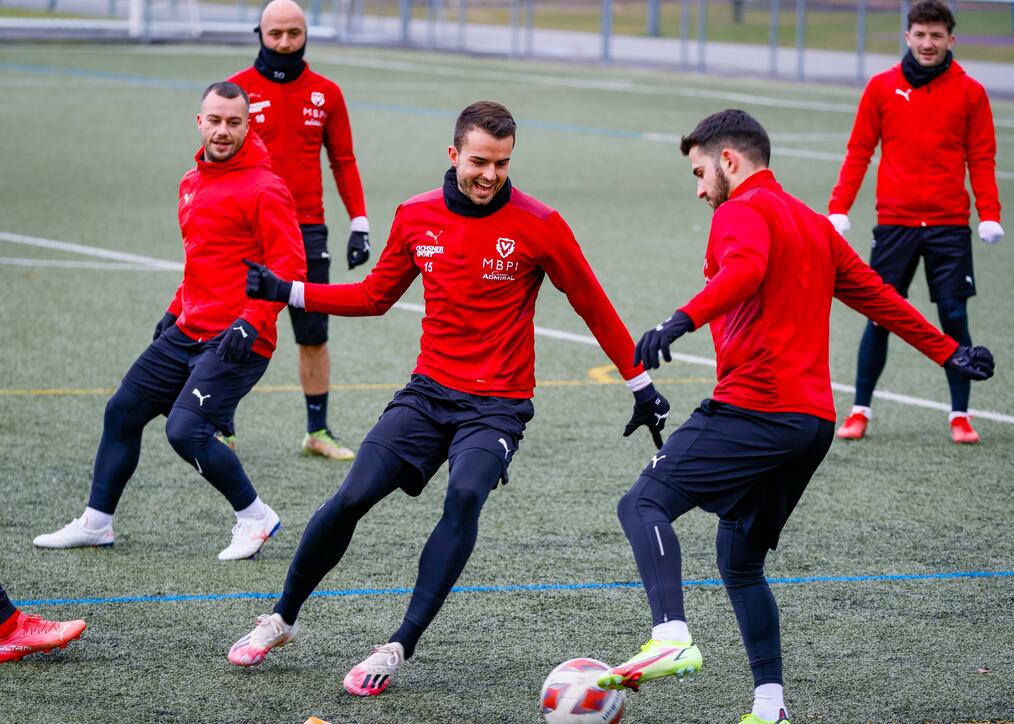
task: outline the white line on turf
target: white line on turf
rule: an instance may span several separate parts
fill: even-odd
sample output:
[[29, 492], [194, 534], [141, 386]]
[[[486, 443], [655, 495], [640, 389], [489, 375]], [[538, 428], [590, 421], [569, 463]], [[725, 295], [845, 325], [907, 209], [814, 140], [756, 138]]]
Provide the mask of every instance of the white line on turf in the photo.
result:
[[0, 265], [12, 266], [70, 268], [101, 270], [130, 271], [165, 271], [165, 269], [145, 264], [146, 265], [111, 262], [102, 262], [44, 259], [34, 258], [0, 257]]
[[[121, 252], [90, 246], [70, 243], [0, 231], [0, 241], [5, 241], [99, 257], [129, 260], [152, 271], [182, 271], [183, 264], [146, 256]], [[878, 389], [873, 395], [878, 398], [916, 407], [946, 411], [950, 411], [950, 405], [930, 400]], [[601, 348], [593, 336], [535, 326], [535, 335]], [[674, 360], [696, 365], [716, 367], [715, 359], [673, 352], [671, 356]], [[1014, 416], [991, 411], [970, 410], [969, 414], [977, 418], [1014, 424]], [[404, 311], [424, 313], [423, 305], [407, 302], [397, 302], [394, 306]], [[842, 392], [850, 393], [855, 391], [854, 386], [832, 382], [832, 389]]]

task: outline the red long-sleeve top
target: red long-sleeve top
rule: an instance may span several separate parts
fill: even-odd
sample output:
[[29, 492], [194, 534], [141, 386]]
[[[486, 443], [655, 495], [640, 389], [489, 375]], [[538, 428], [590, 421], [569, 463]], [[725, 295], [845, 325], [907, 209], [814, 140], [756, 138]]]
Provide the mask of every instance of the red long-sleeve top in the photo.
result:
[[250, 126], [266, 143], [270, 153], [273, 170], [285, 180], [295, 200], [300, 224], [324, 224], [321, 158], [321, 146], [325, 148], [337, 187], [350, 218], [367, 215], [362, 184], [353, 148], [353, 142], [347, 107], [339, 86], [325, 77], [314, 72], [307, 66], [294, 81], [283, 83], [269, 81], [252, 66], [228, 78], [248, 92], [250, 100]]
[[362, 282], [336, 285], [305, 284], [305, 309], [345, 316], [382, 315], [400, 298], [418, 274], [422, 276], [425, 306], [419, 355], [415, 371], [453, 389], [472, 394], [518, 398], [531, 398], [535, 384], [534, 319], [536, 298], [545, 275], [566, 296], [626, 380], [644, 371], [632, 364], [634, 343], [581, 251], [573, 233], [558, 212], [514, 188], [507, 205], [486, 217], [466, 217], [453, 213], [446, 207], [442, 189], [438, 188], [404, 202], [397, 211], [385, 250], [368, 276]]
[[956, 61], [945, 72], [924, 86], [913, 89], [903, 75], [900, 63], [870, 80], [862, 96], [838, 181], [832, 192], [828, 207], [830, 214], [847, 214], [855, 199], [877, 144], [882, 144], [876, 190], [878, 224], [908, 226], [968, 225], [971, 205], [965, 184], [966, 165], [980, 220], [1000, 221], [1001, 209], [995, 174], [996, 139], [989, 99], [983, 86], [966, 74]]
[[259, 332], [252, 351], [270, 358], [276, 344], [276, 317], [285, 304], [247, 298], [245, 291], [246, 268], [244, 258], [265, 264], [282, 278], [303, 280], [306, 272], [305, 252], [292, 198], [284, 182], [272, 171], [266, 146], [255, 134], [248, 134], [243, 146], [233, 157], [223, 162], [207, 162], [200, 148], [195, 157], [197, 165], [183, 176], [179, 188], [178, 216], [185, 253], [184, 277], [167, 311], [177, 316], [177, 327], [193, 339], [206, 340], [216, 336], [241, 316]]
[[714, 214], [706, 255], [705, 267], [706, 287], [681, 309], [690, 316], [697, 328], [710, 322], [717, 358], [717, 382], [713, 398], [760, 412], [801, 412], [834, 421], [835, 417], [828, 362], [830, 305], [833, 296], [891, 331], [942, 366], [959, 344], [933, 327], [922, 315], [868, 267], [825, 218], [785, 192], [766, 168], [745, 179]]

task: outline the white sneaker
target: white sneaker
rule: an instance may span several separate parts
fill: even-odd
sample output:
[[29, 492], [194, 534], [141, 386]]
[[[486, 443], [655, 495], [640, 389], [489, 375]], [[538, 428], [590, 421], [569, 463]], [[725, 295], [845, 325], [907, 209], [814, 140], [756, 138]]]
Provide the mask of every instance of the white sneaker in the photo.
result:
[[348, 693], [358, 696], [376, 696], [383, 692], [390, 683], [391, 677], [401, 666], [405, 660], [403, 644], [396, 642], [391, 642], [386, 644], [374, 647], [372, 654], [353, 668], [345, 677], [343, 681], [343, 686]]
[[258, 615], [255, 628], [236, 642], [231, 647], [228, 656], [230, 663], [240, 666], [252, 666], [261, 663], [271, 649], [281, 646], [295, 638], [298, 632], [298, 622], [291, 625], [286, 624], [279, 613]]
[[86, 517], [83, 515], [55, 532], [41, 535], [34, 538], [33, 543], [37, 547], [58, 549], [93, 546], [102, 547], [113, 545], [115, 537], [111, 523], [97, 530], [93, 530], [86, 527]]
[[232, 540], [230, 545], [218, 554], [218, 560], [238, 560], [252, 558], [258, 553], [267, 540], [275, 535], [281, 528], [280, 520], [275, 511], [265, 504], [266, 514], [263, 518], [245, 518], [239, 519], [232, 529]]

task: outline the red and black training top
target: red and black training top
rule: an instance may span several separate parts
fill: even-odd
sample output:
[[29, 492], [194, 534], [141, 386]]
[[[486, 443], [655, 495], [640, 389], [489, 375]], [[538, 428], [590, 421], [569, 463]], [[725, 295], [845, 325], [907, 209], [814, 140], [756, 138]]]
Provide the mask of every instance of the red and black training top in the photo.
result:
[[717, 359], [717, 385], [712, 396], [717, 400], [760, 412], [801, 412], [832, 421], [836, 418], [829, 375], [829, 318], [832, 296], [896, 334], [942, 366], [959, 344], [936, 329], [890, 285], [885, 284], [834, 229], [829, 220], [784, 191], [767, 168], [745, 179], [714, 213], [705, 260], [706, 287], [681, 309], [690, 316], [696, 327], [710, 323]]
[[384, 252], [368, 276], [361, 283], [334, 285], [305, 284], [305, 309], [345, 316], [382, 315], [399, 299], [418, 275], [422, 275], [425, 306], [419, 355], [415, 371], [455, 390], [477, 395], [531, 398], [535, 384], [534, 312], [537, 295], [545, 276], [564, 293], [625, 380], [639, 375], [644, 368], [633, 365], [633, 341], [585, 258], [569, 226], [556, 210], [508, 185], [500, 193], [508, 196], [501, 208], [485, 216], [466, 216], [450, 210], [441, 187], [415, 197], [399, 205]]

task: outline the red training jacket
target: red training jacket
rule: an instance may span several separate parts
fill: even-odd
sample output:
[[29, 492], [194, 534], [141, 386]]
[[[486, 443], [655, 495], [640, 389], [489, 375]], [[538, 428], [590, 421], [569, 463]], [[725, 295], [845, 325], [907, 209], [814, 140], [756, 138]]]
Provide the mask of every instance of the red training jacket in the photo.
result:
[[834, 229], [829, 220], [784, 191], [767, 168], [745, 179], [714, 214], [705, 261], [706, 287], [681, 309], [691, 317], [696, 327], [710, 322], [717, 358], [717, 383], [714, 399], [761, 412], [800, 412], [835, 421], [828, 362], [830, 305], [833, 296], [889, 330], [941, 365], [951, 356], [959, 343], [938, 331], [890, 285], [885, 284]]
[[926, 85], [913, 90], [898, 65], [871, 78], [861, 98], [846, 155], [828, 205], [830, 214], [847, 214], [854, 201], [878, 141], [882, 144], [877, 180], [876, 201], [879, 224], [909, 226], [969, 225], [970, 201], [965, 185], [966, 163], [980, 220], [1000, 221], [1001, 210], [995, 174], [996, 139], [989, 99], [983, 86], [965, 73], [956, 61], [946, 71]]
[[323, 76], [313, 72], [307, 66], [295, 81], [284, 83], [271, 82], [251, 66], [227, 79], [243, 88], [250, 97], [250, 126], [263, 138], [269, 150], [274, 171], [285, 180], [295, 200], [300, 224], [324, 224], [324, 215], [320, 151], [322, 146], [326, 149], [337, 187], [350, 218], [367, 215], [362, 184], [353, 150], [353, 143], [347, 108], [339, 86]]
[[185, 253], [184, 277], [167, 311], [178, 316], [176, 324], [186, 335], [199, 340], [209, 339], [222, 332], [240, 316], [259, 331], [252, 351], [270, 358], [276, 344], [276, 317], [285, 304], [248, 299], [245, 293], [246, 268], [242, 260], [246, 258], [265, 264], [282, 278], [303, 280], [306, 272], [305, 252], [292, 198], [284, 183], [271, 169], [267, 149], [257, 135], [250, 133], [238, 153], [223, 163], [204, 161], [203, 148], [196, 153], [197, 165], [183, 176], [179, 188], [178, 216]]
[[422, 274], [425, 304], [420, 351], [415, 371], [453, 389], [475, 395], [531, 398], [534, 386], [534, 311], [539, 289], [545, 276], [566, 296], [626, 380], [643, 372], [642, 366], [633, 367], [633, 341], [583, 255], [573, 233], [558, 212], [514, 188], [506, 206], [483, 218], [464, 217], [447, 210], [441, 187], [407, 200], [398, 208], [385, 249], [369, 275], [359, 283], [335, 285], [305, 284], [305, 309], [345, 316], [382, 315], [400, 298], [418, 274]]

